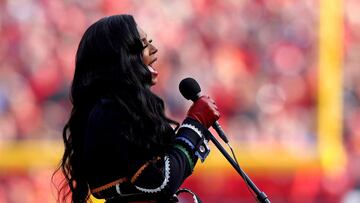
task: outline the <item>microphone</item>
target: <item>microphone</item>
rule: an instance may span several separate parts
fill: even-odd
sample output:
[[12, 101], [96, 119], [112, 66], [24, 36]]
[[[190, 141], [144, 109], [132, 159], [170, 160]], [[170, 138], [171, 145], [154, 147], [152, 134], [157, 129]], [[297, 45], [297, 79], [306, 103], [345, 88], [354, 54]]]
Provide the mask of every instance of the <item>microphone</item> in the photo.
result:
[[[236, 160], [235, 154], [234, 153], [223, 130], [217, 121], [215, 121], [215, 122], [212, 126], [218, 134], [223, 141], [229, 146], [232, 152], [235, 159], [235, 162], [212, 134], [209, 135], [210, 139], [220, 151], [229, 162], [239, 174], [245, 181], [245, 182], [256, 195], [257, 201], [263, 203], [270, 203], [270, 201], [265, 193], [260, 190], [259, 189], [246, 174], [240, 167]], [[181, 93], [187, 100], [191, 100], [194, 102], [201, 97], [200, 96], [201, 89], [198, 83], [192, 78], [186, 78], [181, 81], [179, 85], [179, 89]]]
[[[199, 99], [201, 95], [200, 94], [201, 90], [200, 86], [195, 79], [191, 78], [185, 78], [180, 82], [179, 87], [180, 93], [188, 100], [190, 100], [194, 102], [198, 99]], [[226, 143], [228, 143], [229, 142], [223, 130], [217, 120], [212, 126], [218, 134], [222, 140]]]

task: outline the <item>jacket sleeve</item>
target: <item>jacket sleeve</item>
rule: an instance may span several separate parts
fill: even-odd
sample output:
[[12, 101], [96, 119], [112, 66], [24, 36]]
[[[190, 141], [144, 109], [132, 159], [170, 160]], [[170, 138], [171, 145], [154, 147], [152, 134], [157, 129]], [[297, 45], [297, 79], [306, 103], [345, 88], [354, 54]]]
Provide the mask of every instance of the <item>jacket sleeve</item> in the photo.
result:
[[158, 156], [148, 161], [140, 167], [132, 177], [131, 182], [135, 187], [138, 190], [144, 193], [152, 194], [161, 198], [167, 198], [173, 195], [187, 177], [192, 174], [193, 169], [199, 157], [203, 162], [210, 151], [207, 145], [206, 133], [210, 133], [201, 124], [194, 120], [186, 118], [178, 130], [175, 143], [163, 156]]
[[189, 118], [185, 119], [176, 133], [175, 142], [165, 152], [160, 154], [137, 147], [125, 138], [130, 132], [128, 120], [124, 112], [118, 111], [112, 104], [105, 103], [98, 106], [90, 118], [85, 152], [86, 162], [89, 165], [87, 175], [93, 195], [98, 198], [106, 198], [113, 197], [125, 199], [130, 195], [135, 194], [142, 194], [153, 199], [166, 199], [172, 196], [188, 176], [190, 176], [199, 158], [204, 161], [209, 152], [206, 136], [209, 132], [198, 122]]

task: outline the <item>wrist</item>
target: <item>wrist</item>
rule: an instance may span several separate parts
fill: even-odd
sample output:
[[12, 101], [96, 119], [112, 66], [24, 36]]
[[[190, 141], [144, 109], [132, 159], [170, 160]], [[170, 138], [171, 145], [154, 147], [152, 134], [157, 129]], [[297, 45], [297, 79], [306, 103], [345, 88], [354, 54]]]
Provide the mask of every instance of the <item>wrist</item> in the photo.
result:
[[210, 133], [204, 126], [194, 119], [187, 117], [181, 125], [178, 131], [177, 135], [176, 142], [181, 144], [185, 146], [192, 153], [194, 157], [196, 157], [200, 158], [202, 162], [205, 160], [208, 155], [210, 151], [210, 149], [208, 145], [207, 134], [208, 133]]

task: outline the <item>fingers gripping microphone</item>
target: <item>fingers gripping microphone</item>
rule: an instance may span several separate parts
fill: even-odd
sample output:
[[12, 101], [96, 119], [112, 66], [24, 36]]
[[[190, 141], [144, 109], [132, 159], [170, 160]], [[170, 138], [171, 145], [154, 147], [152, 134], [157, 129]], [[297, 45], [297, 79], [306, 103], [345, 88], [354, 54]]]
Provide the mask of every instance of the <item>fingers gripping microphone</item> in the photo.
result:
[[[195, 79], [191, 78], [186, 78], [182, 80], [179, 85], [179, 89], [182, 95], [188, 100], [190, 100], [194, 102], [198, 99], [199, 99], [201, 95], [200, 96], [201, 89], [199, 85]], [[220, 125], [216, 120], [215, 122], [212, 126], [218, 134], [222, 140], [226, 143], [228, 143], [228, 140], [225, 134]]]

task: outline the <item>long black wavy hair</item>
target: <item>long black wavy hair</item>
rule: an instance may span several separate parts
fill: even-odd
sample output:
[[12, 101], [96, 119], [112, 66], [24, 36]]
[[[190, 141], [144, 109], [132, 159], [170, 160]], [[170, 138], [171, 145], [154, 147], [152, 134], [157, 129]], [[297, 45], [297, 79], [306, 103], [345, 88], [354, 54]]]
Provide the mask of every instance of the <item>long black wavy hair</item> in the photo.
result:
[[86, 179], [83, 174], [85, 170], [82, 157], [84, 137], [87, 119], [91, 110], [96, 102], [102, 98], [110, 98], [116, 101], [130, 116], [136, 128], [137, 132], [142, 131], [147, 133], [138, 133], [128, 135], [127, 139], [137, 145], [148, 149], [152, 148], [165, 149], [174, 141], [174, 131], [170, 124], [178, 125], [178, 123], [166, 117], [164, 113], [164, 102], [150, 90], [151, 82], [151, 73], [143, 62], [142, 57], [143, 44], [142, 44], [135, 20], [131, 15], [116, 15], [103, 18], [96, 22], [87, 29], [82, 38], [79, 45], [76, 56], [75, 72], [71, 88], [71, 101], [73, 105], [71, 115], [63, 130], [63, 137], [65, 148], [62, 160], [58, 169], [54, 174], [61, 170], [65, 177], [65, 181], [60, 185], [58, 202], [65, 202], [71, 194], [71, 202], [78, 203], [88, 202], [89, 196], [89, 187]]

